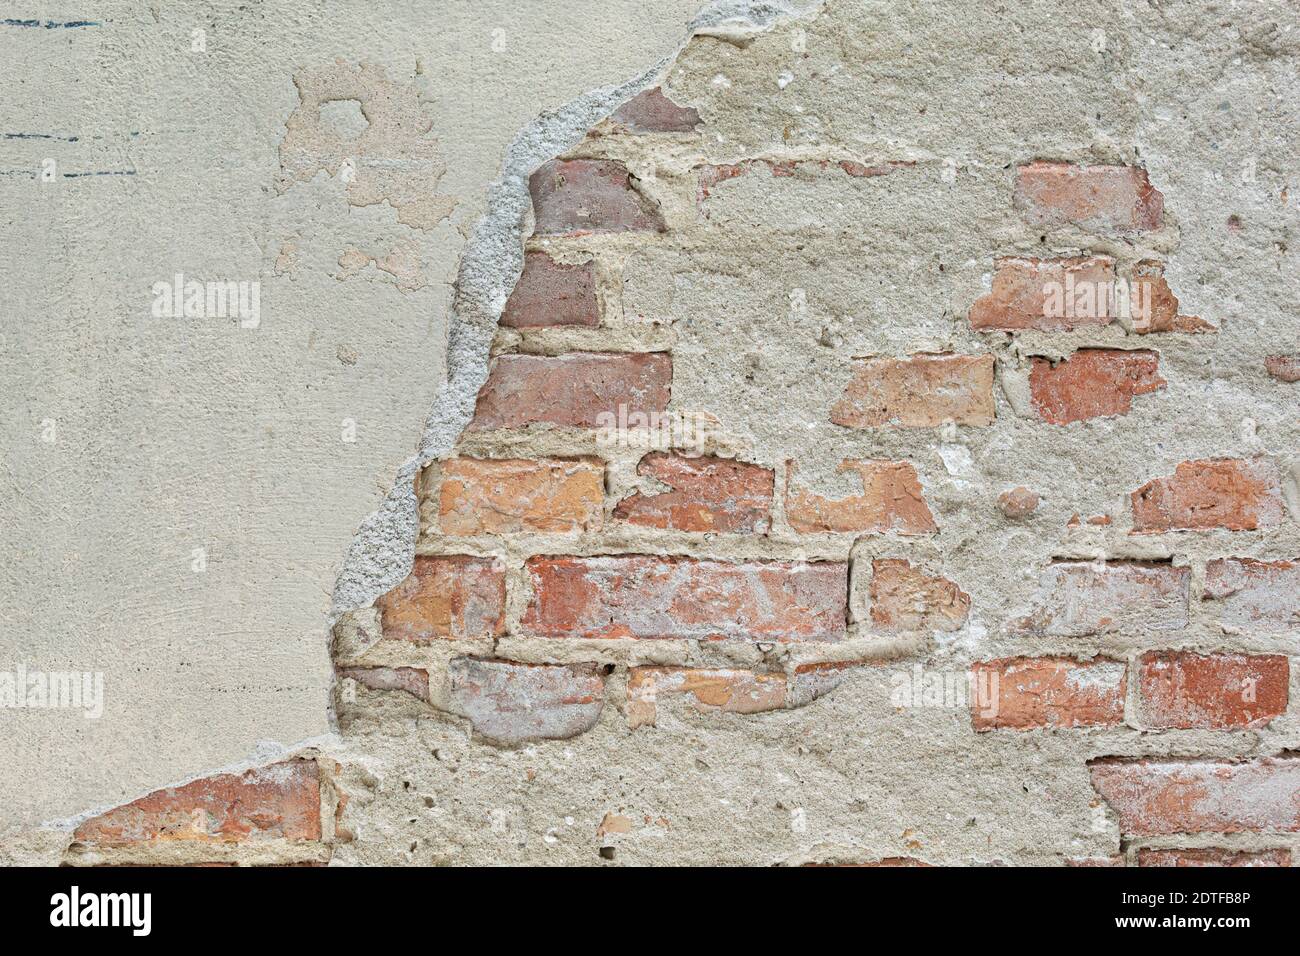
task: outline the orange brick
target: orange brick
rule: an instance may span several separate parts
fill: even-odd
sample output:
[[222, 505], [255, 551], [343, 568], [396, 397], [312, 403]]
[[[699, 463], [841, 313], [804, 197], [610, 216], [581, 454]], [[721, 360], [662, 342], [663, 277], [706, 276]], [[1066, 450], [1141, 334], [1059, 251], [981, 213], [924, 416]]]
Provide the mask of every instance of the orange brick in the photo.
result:
[[1126, 835], [1141, 836], [1212, 832], [1300, 832], [1300, 758], [1284, 756], [1239, 761], [1187, 760], [1162, 760], [1105, 758], [1089, 762], [1092, 785], [1118, 814], [1121, 832]]
[[1068, 163], [1034, 162], [1017, 168], [1014, 202], [1031, 224], [1050, 227], [1072, 224], [1103, 234], [1127, 233], [1160, 229], [1163, 223], [1163, 195], [1150, 184], [1146, 171], [1139, 167], [1115, 165], [1082, 166]]
[[962, 628], [968, 616], [971, 602], [969, 596], [960, 590], [954, 582], [940, 576], [929, 576], [914, 568], [908, 561], [899, 559], [877, 559], [872, 561], [872, 578], [869, 590], [872, 621], [876, 628], [887, 633], [910, 632], [954, 631]]
[[222, 774], [194, 781], [179, 787], [162, 789], [81, 823], [73, 837], [77, 842], [104, 847], [122, 846], [173, 840], [218, 843], [243, 843], [274, 839], [308, 841], [321, 839], [319, 778], [316, 762], [308, 760], [291, 760], [237, 774]]
[[[1114, 288], [1114, 261], [1106, 257], [1086, 258], [1043, 259], [1008, 257], [996, 260], [991, 291], [972, 305], [969, 314], [970, 325], [977, 330], [1021, 331], [1028, 329], [1047, 331], [1067, 331], [1077, 328], [1104, 326], [1115, 318], [1108, 292]], [[1061, 308], [1054, 304], [1065, 289], [1093, 289], [1098, 301], [1082, 308]]]
[[1283, 512], [1279, 472], [1267, 459], [1210, 459], [1180, 462], [1172, 476], [1152, 479], [1131, 494], [1134, 533], [1142, 533], [1219, 528], [1236, 531], [1275, 527], [1282, 522]]
[[629, 672], [627, 691], [627, 719], [631, 728], [656, 724], [658, 702], [667, 697], [680, 696], [687, 698], [696, 710], [749, 714], [781, 709], [785, 706], [787, 685], [784, 674], [759, 673], [745, 670], [674, 667], [632, 667]]
[[852, 377], [843, 396], [830, 412], [832, 423], [853, 428], [890, 427], [934, 427], [950, 421], [965, 425], [990, 426], [995, 416], [993, 393], [994, 358], [990, 355], [973, 356], [920, 354], [906, 359], [863, 358], [854, 360]]
[[816, 494], [794, 483], [795, 464], [787, 462], [786, 518], [792, 528], [799, 533], [846, 533], [895, 532], [905, 535], [924, 535], [938, 531], [933, 516], [925, 501], [915, 468], [909, 462], [845, 460], [839, 471], [857, 471], [865, 493], [836, 500]]
[[417, 556], [411, 573], [399, 586], [375, 601], [380, 614], [384, 638], [423, 643], [440, 639], [465, 640], [491, 638], [504, 633], [505, 565], [491, 559], [462, 556]]
[[1251, 656], [1232, 654], [1201, 654], [1168, 651], [1146, 653], [1137, 666], [1141, 723], [1149, 729], [1230, 729], [1262, 726], [1287, 710], [1289, 679], [1288, 658], [1278, 655]]
[[1207, 563], [1204, 600], [1217, 602], [1215, 608], [1222, 623], [1252, 630], [1300, 630], [1300, 560], [1261, 561], [1249, 558], [1223, 558]]
[[501, 534], [517, 532], [573, 533], [601, 528], [604, 493], [604, 465], [599, 459], [485, 460], [462, 458], [440, 464], [440, 530], [449, 535]]
[[[1123, 723], [1126, 686], [1126, 666], [1123, 662], [1099, 658], [1084, 663], [1064, 658], [1008, 658], [973, 664], [977, 682], [988, 681], [996, 707], [991, 709], [972, 701], [972, 722], [976, 730], [1101, 727], [1114, 726]], [[998, 682], [993, 692], [994, 676]]]
[[1033, 358], [1029, 381], [1031, 401], [1037, 416], [1052, 424], [1063, 425], [1096, 417], [1123, 415], [1131, 411], [1133, 396], [1154, 392], [1168, 384], [1157, 372], [1159, 360], [1155, 352], [1106, 349], [1079, 350], [1065, 360], [1055, 364], [1044, 358]]
[[1269, 355], [1265, 359], [1265, 368], [1268, 374], [1277, 380], [1287, 383], [1292, 383], [1300, 381], [1300, 355], [1279, 355]]
[[525, 564], [534, 594], [523, 620], [525, 630], [543, 637], [787, 641], [840, 641], [846, 633], [847, 565], [841, 561], [808, 563], [777, 561], [739, 563], [639, 555], [588, 557], [537, 556]]
[[670, 486], [672, 491], [648, 495], [637, 492], [619, 502], [614, 512], [615, 517], [636, 525], [693, 532], [762, 533], [769, 529], [775, 473], [759, 466], [712, 456], [688, 457], [672, 453], [656, 452], [644, 456], [637, 467], [638, 474], [651, 477]]

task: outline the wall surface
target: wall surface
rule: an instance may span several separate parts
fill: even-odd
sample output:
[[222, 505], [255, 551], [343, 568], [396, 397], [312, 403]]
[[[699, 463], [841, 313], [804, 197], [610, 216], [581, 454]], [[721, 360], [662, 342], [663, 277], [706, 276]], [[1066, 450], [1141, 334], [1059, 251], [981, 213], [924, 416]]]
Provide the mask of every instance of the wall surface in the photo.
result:
[[[632, 50], [617, 77], [572, 78], [572, 100], [550, 117], [513, 113], [483, 150], [476, 187], [436, 119], [437, 150], [409, 131], [423, 106], [349, 60], [376, 61], [368, 35], [339, 64], [319, 56], [277, 113], [270, 177], [248, 208], [275, 222], [274, 271], [294, 282], [284, 247], [330, 249], [296, 281], [340, 296], [357, 285], [448, 320], [445, 365], [400, 377], [397, 357], [372, 387], [394, 448], [329, 447], [372, 476], [369, 485], [326, 456], [330, 504], [299, 457], [269, 477], [312, 524], [339, 521], [334, 552], [319, 537], [277, 532], [265, 574], [283, 587], [303, 568], [337, 679], [311, 630], [240, 662], [245, 681], [316, 667], [315, 715], [245, 717], [224, 712], [244, 750], [208, 740], [214, 683], [192, 666], [207, 698], [176, 693], [176, 672], [215, 636], [209, 609], [177, 611], [171, 588], [125, 606], [177, 630], [140, 656], [171, 689], [159, 706], [196, 761], [173, 780], [238, 759], [260, 738], [319, 740], [95, 815], [42, 844], [68, 862], [532, 863], [1289, 864], [1300, 839], [1300, 720], [1293, 703], [1300, 632], [1300, 385], [1294, 204], [1300, 17], [1283, 3], [896, 3], [829, 0], [821, 5], [715, 4], [680, 51], [668, 17], [658, 43]], [[459, 221], [440, 294], [415, 307], [407, 252]], [[295, 101], [360, 98], [372, 126], [352, 143], [295, 116]], [[258, 492], [225, 485], [230, 513], [209, 515], [243, 549], [269, 528], [248, 512]], [[220, 602], [259, 626], [284, 609], [274, 590], [244, 578]], [[330, 209], [342, 224], [383, 211], [369, 242], [320, 225]], [[108, 775], [137, 773], [139, 760], [85, 741]], [[341, 418], [337, 388], [308, 375], [325, 422]], [[97, 781], [67, 812], [135, 796]], [[244, 448], [218, 447], [209, 459], [250, 476]], [[51, 582], [44, 551], [22, 569], [26, 588]], [[629, 86], [588, 97], [581, 90], [641, 73]], [[125, 549], [105, 536], [96, 576]], [[435, 190], [397, 171], [440, 169]], [[387, 327], [373, 329], [372, 351], [395, 350]], [[16, 619], [35, 646], [50, 624]], [[232, 681], [228, 646], [208, 664]], [[506, 96], [465, 94], [497, 114]], [[357, 175], [346, 185], [327, 175], [351, 161]], [[94, 639], [124, 654], [118, 629]], [[439, 88], [416, 66], [417, 89]]]

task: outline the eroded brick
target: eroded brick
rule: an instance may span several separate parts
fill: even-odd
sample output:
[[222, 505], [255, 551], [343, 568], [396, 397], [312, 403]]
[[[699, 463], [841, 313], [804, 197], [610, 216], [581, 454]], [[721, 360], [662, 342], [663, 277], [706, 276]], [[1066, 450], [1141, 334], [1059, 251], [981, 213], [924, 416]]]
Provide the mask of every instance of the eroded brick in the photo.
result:
[[630, 173], [622, 163], [610, 160], [577, 159], [549, 161], [530, 177], [530, 188], [536, 223], [535, 233], [545, 235], [642, 231], [663, 232], [667, 227], [657, 204], [645, 197], [636, 189]]
[[789, 683], [789, 701], [792, 706], [802, 706], [829, 693], [838, 687], [853, 669], [864, 665], [856, 662], [814, 662], [797, 666]]
[[632, 132], [641, 134], [651, 133], [692, 132], [701, 123], [700, 115], [694, 107], [683, 107], [669, 99], [658, 86], [643, 91], [625, 103], [611, 116], [611, 120]]
[[1221, 848], [1194, 848], [1180, 849], [1140, 848], [1137, 854], [1137, 866], [1144, 867], [1287, 867], [1292, 866], [1292, 854], [1290, 850], [1282, 848], [1258, 851], [1239, 851]]
[[440, 639], [466, 640], [492, 638], [504, 632], [505, 570], [501, 563], [492, 559], [463, 556], [416, 556], [411, 574], [396, 588], [377, 599], [376, 604], [380, 611], [384, 638], [422, 643]]
[[787, 462], [787, 488], [785, 498], [786, 519], [794, 530], [801, 533], [848, 533], [895, 532], [905, 535], [925, 535], [938, 531], [933, 516], [925, 500], [915, 468], [909, 462], [845, 460], [838, 470], [858, 472], [865, 493], [841, 499], [826, 498], [794, 483], [795, 464]]
[[1017, 519], [1026, 517], [1036, 511], [1040, 502], [1040, 495], [1023, 486], [1018, 486], [1000, 494], [998, 499], [999, 507], [1003, 514], [1010, 519]]
[[527, 664], [501, 660], [458, 658], [449, 663], [451, 700], [456, 710], [468, 718], [479, 735], [501, 744], [512, 745], [532, 740], [569, 738], [590, 730], [597, 722], [604, 704], [604, 679], [597, 665], [569, 665]]
[[1125, 759], [1105, 758], [1089, 762], [1092, 785], [1118, 814], [1121, 833], [1134, 836], [1152, 836], [1182, 833], [1267, 831], [1300, 832], [1300, 758], [1284, 756], [1241, 761]]
[[1278, 655], [1198, 654], [1187, 652], [1162, 651], [1144, 654], [1138, 664], [1138, 691], [1141, 723], [1149, 729], [1230, 729], [1262, 726], [1287, 710], [1289, 675], [1288, 658]]
[[1150, 183], [1146, 170], [1136, 166], [1104, 165], [1081, 166], [1069, 163], [1035, 162], [1018, 167], [1013, 200], [1028, 222], [1039, 226], [1054, 227], [1071, 223], [1095, 232], [1106, 234], [1156, 230], [1163, 225], [1163, 196]]
[[1216, 610], [1222, 623], [1243, 628], [1292, 630], [1300, 627], [1300, 560], [1261, 561], [1249, 558], [1225, 558], [1211, 561], [1207, 563], [1204, 599], [1217, 602]]
[[637, 492], [619, 502], [614, 511], [614, 517], [639, 525], [692, 532], [763, 533], [769, 528], [775, 473], [759, 466], [712, 456], [689, 457], [674, 453], [654, 452], [642, 458], [637, 468], [638, 474], [656, 479], [670, 486], [671, 491], [647, 495]]
[[[1028, 329], [1047, 331], [1067, 331], [1077, 328], [1104, 326], [1115, 319], [1110, 293], [1115, 285], [1114, 261], [1106, 257], [1050, 259], [1006, 257], [996, 260], [991, 291], [971, 305], [969, 320], [973, 329], [982, 330], [1022, 331]], [[1073, 294], [1067, 295], [1066, 290], [1091, 291], [1094, 300], [1090, 303]]]
[[960, 590], [954, 582], [940, 576], [928, 576], [903, 559], [877, 559], [872, 561], [872, 577], [869, 589], [872, 622], [875, 628], [886, 633], [952, 631], [960, 629], [968, 617], [971, 602], [969, 596]]
[[992, 424], [995, 414], [993, 387], [994, 356], [935, 355], [921, 354], [905, 359], [867, 358], [854, 360], [852, 376], [841, 399], [832, 409], [831, 422], [853, 428], [890, 427], [934, 427], [951, 421], [963, 425], [986, 426]]
[[519, 532], [573, 533], [601, 528], [604, 496], [604, 464], [597, 459], [486, 460], [462, 458], [440, 464], [439, 524], [443, 533], [451, 535], [501, 534]]
[[369, 689], [383, 691], [403, 691], [423, 701], [429, 701], [429, 679], [427, 670], [411, 667], [354, 667], [337, 669], [338, 678], [351, 679]]
[[1265, 359], [1265, 368], [1268, 374], [1277, 380], [1287, 383], [1292, 383], [1300, 381], [1300, 355], [1279, 355], [1269, 355]]
[[1214, 325], [1199, 317], [1179, 314], [1180, 303], [1164, 277], [1164, 265], [1156, 261], [1145, 261], [1137, 265], [1131, 286], [1130, 312], [1134, 331], [1139, 334], [1162, 333], [1167, 332], [1202, 333], [1219, 331]]
[[584, 429], [611, 426], [630, 415], [663, 416], [669, 400], [672, 377], [672, 359], [665, 353], [574, 353], [558, 356], [507, 354], [495, 358], [487, 380], [479, 394], [471, 429], [521, 428], [541, 422]]
[[298, 841], [321, 839], [319, 776], [315, 761], [291, 760], [237, 774], [222, 774], [194, 781], [181, 787], [165, 788], [83, 822], [73, 837], [79, 843], [108, 847], [174, 840], [220, 843], [241, 843], [275, 839]]
[[596, 289], [595, 263], [590, 261], [578, 264], [559, 263], [543, 251], [526, 252], [522, 274], [503, 310], [499, 325], [514, 328], [551, 327], [568, 325], [595, 327], [600, 324], [601, 314]]
[[994, 707], [987, 706], [987, 701], [972, 701], [972, 723], [976, 730], [1102, 727], [1119, 725], [1123, 722], [1126, 685], [1126, 666], [1124, 662], [1099, 658], [1085, 662], [1062, 658], [1009, 658], [976, 663], [973, 668], [978, 686], [988, 686]]
[[780, 561], [739, 563], [637, 555], [586, 558], [539, 556], [525, 562], [534, 595], [524, 617], [523, 628], [541, 636], [559, 638], [728, 639], [782, 641], [839, 641], [846, 633], [847, 565], [842, 562], [805, 563]]
[[1131, 411], [1133, 396], [1151, 393], [1168, 384], [1158, 373], [1159, 358], [1155, 352], [1108, 349], [1084, 349], [1057, 364], [1043, 358], [1033, 358], [1029, 381], [1031, 401], [1035, 411], [1044, 421], [1058, 425], [1104, 416], [1124, 415]]
[[780, 709], [786, 705], [786, 680], [784, 675], [729, 669], [672, 667], [634, 667], [629, 670], [626, 714], [630, 728], [655, 724], [658, 704], [662, 699], [683, 696], [699, 711], [720, 711], [749, 714]]
[[1131, 493], [1134, 533], [1156, 533], [1174, 530], [1193, 530], [1219, 528], [1236, 531], [1275, 527], [1282, 521], [1283, 511], [1279, 472], [1271, 460], [1213, 459], [1181, 462], [1172, 475], [1151, 480]]
[[1125, 632], [1140, 634], [1148, 630], [1170, 631], [1183, 629], [1188, 623], [1190, 569], [1167, 564], [1135, 562], [1067, 562], [1055, 562], [1043, 572], [1031, 613], [1011, 625], [1015, 630], [1049, 636], [1076, 637], [1102, 633]]

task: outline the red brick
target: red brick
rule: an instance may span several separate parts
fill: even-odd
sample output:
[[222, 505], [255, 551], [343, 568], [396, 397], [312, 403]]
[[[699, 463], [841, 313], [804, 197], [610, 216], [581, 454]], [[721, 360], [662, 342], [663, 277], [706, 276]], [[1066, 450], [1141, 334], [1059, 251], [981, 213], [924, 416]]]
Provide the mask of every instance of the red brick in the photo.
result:
[[1268, 374], [1277, 380], [1287, 383], [1292, 383], [1300, 381], [1300, 355], [1270, 355], [1265, 358], [1265, 368]]
[[1161, 849], [1157, 848], [1140, 848], [1137, 855], [1137, 864], [1141, 867], [1291, 867], [1293, 855], [1289, 849], [1274, 849], [1259, 851], [1237, 851], [1219, 848]]
[[532, 740], [569, 738], [590, 730], [598, 720], [604, 704], [604, 679], [598, 667], [590, 664], [570, 665], [526, 664], [501, 660], [488, 660], [462, 657], [449, 663], [450, 695], [455, 710], [468, 718], [479, 735], [501, 744], [512, 745]]
[[915, 468], [907, 462], [847, 460], [840, 465], [839, 471], [857, 471], [865, 493], [836, 500], [819, 495], [794, 483], [795, 464], [787, 462], [786, 519], [792, 528], [799, 533], [847, 533], [894, 532], [904, 535], [922, 535], [935, 533], [937, 529], [932, 513], [925, 501]]
[[1006, 517], [1013, 519], [1026, 517], [1036, 511], [1040, 503], [1040, 498], [1038, 494], [1023, 486], [1019, 486], [1001, 493], [998, 499], [1000, 509]]
[[1071, 223], [1095, 232], [1106, 234], [1156, 230], [1163, 225], [1163, 196], [1150, 184], [1146, 171], [1140, 167], [1112, 165], [1081, 166], [1069, 163], [1035, 162], [1017, 168], [1014, 202], [1029, 223], [1040, 226], [1054, 227]]
[[1134, 331], [1139, 334], [1171, 332], [1194, 333], [1217, 332], [1217, 328], [1202, 318], [1179, 314], [1180, 304], [1164, 277], [1164, 266], [1161, 262], [1147, 260], [1138, 264], [1132, 282], [1130, 308]]
[[656, 451], [643, 457], [638, 466], [638, 474], [651, 477], [670, 486], [672, 491], [648, 495], [637, 492], [619, 502], [614, 513], [615, 517], [639, 525], [692, 532], [763, 533], [769, 529], [774, 482], [774, 472], [756, 465], [710, 456], [691, 457]]
[[1219, 528], [1236, 531], [1276, 527], [1284, 517], [1278, 468], [1266, 459], [1211, 459], [1183, 462], [1176, 466], [1174, 475], [1150, 480], [1131, 494], [1134, 533], [1142, 533]]
[[934, 427], [950, 421], [965, 425], [990, 426], [995, 416], [993, 393], [994, 358], [990, 355], [973, 356], [919, 354], [906, 359], [863, 358], [854, 360], [852, 376], [842, 397], [831, 411], [831, 422], [853, 428], [890, 427]]
[[596, 459], [487, 460], [460, 458], [440, 464], [439, 526], [445, 535], [502, 534], [520, 532], [573, 533], [601, 528], [604, 496], [604, 464]]
[[1228, 654], [1199, 655], [1194, 653], [1165, 651], [1144, 654], [1138, 665], [1140, 714], [1143, 726], [1150, 729], [1230, 729], [1262, 726], [1287, 710], [1289, 678], [1288, 658], [1279, 655], [1251, 656]]
[[620, 405], [632, 413], [663, 416], [669, 400], [672, 377], [672, 359], [665, 353], [573, 353], [555, 357], [514, 354], [500, 355], [494, 360], [488, 379], [480, 392], [471, 429], [520, 428], [540, 422], [579, 428], [597, 428], [611, 416], [617, 421]]
[[702, 121], [696, 108], [680, 106], [664, 95], [661, 88], [655, 87], [642, 92], [625, 103], [611, 116], [611, 120], [634, 133], [654, 133], [693, 132]]
[[914, 568], [908, 561], [899, 559], [877, 559], [872, 561], [872, 578], [869, 590], [871, 606], [870, 615], [875, 628], [886, 633], [949, 632], [961, 629], [968, 616], [971, 602], [969, 596], [960, 590], [954, 582], [940, 576], [929, 576]]
[[176, 840], [215, 843], [244, 843], [272, 839], [307, 841], [321, 839], [319, 778], [316, 763], [309, 760], [291, 760], [237, 774], [220, 774], [177, 787], [163, 789], [83, 822], [74, 835], [75, 842], [107, 847]]
[[462, 556], [416, 556], [411, 574], [396, 588], [375, 601], [381, 615], [383, 637], [390, 639], [424, 643], [440, 639], [466, 640], [492, 638], [504, 633], [505, 565], [491, 559]]
[[672, 667], [634, 667], [629, 670], [626, 714], [630, 728], [656, 724], [658, 703], [664, 698], [678, 696], [686, 697], [697, 711], [716, 711], [749, 714], [781, 709], [785, 707], [787, 686], [785, 675], [731, 669]]
[[1159, 360], [1156, 352], [1104, 349], [1084, 349], [1076, 352], [1065, 360], [1054, 364], [1045, 358], [1033, 358], [1029, 382], [1032, 405], [1040, 418], [1052, 424], [1061, 425], [1103, 416], [1125, 415], [1131, 410], [1133, 396], [1154, 392], [1168, 384], [1157, 372]]
[[731, 639], [761, 641], [840, 641], [846, 633], [847, 565], [842, 562], [806, 563], [773, 561], [732, 564], [709, 560], [628, 555], [587, 558], [538, 556], [525, 563], [535, 595], [522, 621], [525, 630], [549, 638]]
[[1089, 762], [1092, 785], [1119, 815], [1120, 829], [1125, 835], [1144, 836], [1212, 832], [1300, 832], [1300, 758], [1284, 756], [1241, 761], [1116, 759], [1106, 758]]
[[638, 192], [627, 168], [620, 162], [608, 160], [578, 159], [549, 161], [530, 177], [530, 188], [536, 223], [535, 233], [544, 235], [624, 232], [629, 231], [665, 231], [666, 226], [658, 205]]
[[[973, 329], [1016, 331], [1026, 330], [1061, 331], [1107, 325], [1115, 318], [1110, 296], [1115, 280], [1114, 261], [1106, 257], [1085, 258], [1043, 259], [1007, 257], [996, 260], [991, 291], [971, 305], [969, 320]], [[1064, 294], [1075, 290], [1090, 290], [1097, 300], [1093, 304], [1081, 303], [1077, 296]]]
[[1011, 625], [1017, 631], [1048, 636], [1077, 637], [1103, 633], [1124, 632], [1137, 635], [1152, 630], [1171, 631], [1185, 628], [1188, 622], [1190, 569], [1167, 564], [1134, 562], [1063, 562], [1055, 562], [1043, 572], [1031, 613]]
[[338, 677], [350, 679], [367, 688], [380, 691], [404, 691], [424, 701], [429, 701], [429, 679], [427, 670], [408, 667], [389, 668], [385, 667], [357, 667], [355, 668], [341, 668], [337, 671]]
[[1227, 558], [1210, 561], [1207, 565], [1204, 599], [1220, 602], [1217, 606], [1220, 622], [1240, 628], [1293, 630], [1300, 627], [1300, 560], [1261, 561], [1249, 558]]
[[977, 683], [987, 680], [995, 709], [972, 700], [972, 722], [975, 730], [1101, 727], [1115, 726], [1123, 723], [1126, 686], [1126, 666], [1123, 662], [1100, 658], [1085, 662], [1062, 658], [1008, 658], [973, 664]]
[[558, 262], [545, 252], [531, 251], [526, 253], [522, 274], [503, 310], [500, 325], [513, 328], [548, 327], [569, 325], [597, 327], [601, 320], [600, 306], [597, 298], [595, 264], [590, 261], [578, 264], [566, 264]]

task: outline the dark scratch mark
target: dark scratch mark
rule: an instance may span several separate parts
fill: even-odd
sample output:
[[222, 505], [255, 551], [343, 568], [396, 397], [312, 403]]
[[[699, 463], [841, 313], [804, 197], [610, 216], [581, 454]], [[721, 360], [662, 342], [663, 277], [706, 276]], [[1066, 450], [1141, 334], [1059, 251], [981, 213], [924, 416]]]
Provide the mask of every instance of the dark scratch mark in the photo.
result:
[[28, 139], [55, 140], [73, 143], [78, 142], [80, 138], [77, 136], [62, 136], [55, 134], [23, 133], [5, 133], [1, 135], [6, 139]]
[[110, 170], [106, 171], [95, 171], [64, 173], [61, 175], [65, 178], [78, 178], [102, 176], [132, 176], [136, 175], [136, 170]]
[[55, 29], [65, 28], [66, 29], [103, 26], [101, 22], [96, 21], [82, 20], [59, 22], [48, 20], [43, 21], [35, 19], [0, 19], [0, 26], [36, 28]]

